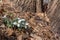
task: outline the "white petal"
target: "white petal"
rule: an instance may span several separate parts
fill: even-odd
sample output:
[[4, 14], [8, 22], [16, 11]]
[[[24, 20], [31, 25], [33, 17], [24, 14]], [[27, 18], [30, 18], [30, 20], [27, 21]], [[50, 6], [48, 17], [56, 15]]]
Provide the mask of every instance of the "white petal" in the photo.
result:
[[20, 27], [20, 24], [17, 24], [17, 27]]
[[12, 24], [17, 25], [17, 23], [15, 22]]
[[20, 19], [23, 21], [25, 21], [25, 19]]
[[20, 21], [22, 20], [18, 20], [18, 23], [22, 22]]

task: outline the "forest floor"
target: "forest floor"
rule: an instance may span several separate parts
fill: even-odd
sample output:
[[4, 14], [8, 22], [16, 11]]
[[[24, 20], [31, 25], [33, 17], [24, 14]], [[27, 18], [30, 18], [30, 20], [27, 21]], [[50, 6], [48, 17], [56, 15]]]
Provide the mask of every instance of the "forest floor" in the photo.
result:
[[[59, 40], [59, 37], [56, 35], [58, 34], [56, 34], [52, 31], [52, 27], [50, 25], [50, 20], [47, 15], [46, 13], [35, 13], [25, 12], [21, 13], [17, 12], [10, 12], [9, 10], [2, 8], [0, 8], [0, 40]], [[5, 15], [13, 13], [11, 14], [13, 14], [12, 18], [19, 17], [20, 18], [24, 18], [28, 23], [29, 21], [29, 27], [30, 25], [33, 29], [34, 34], [33, 32], [32, 34], [30, 30], [29, 33], [30, 31], [30, 34], [26, 33], [23, 31], [18, 31], [18, 29], [15, 29], [15, 30], [11, 28], [7, 28], [2, 21], [2, 17]], [[7, 12], [4, 12], [5, 9]]]

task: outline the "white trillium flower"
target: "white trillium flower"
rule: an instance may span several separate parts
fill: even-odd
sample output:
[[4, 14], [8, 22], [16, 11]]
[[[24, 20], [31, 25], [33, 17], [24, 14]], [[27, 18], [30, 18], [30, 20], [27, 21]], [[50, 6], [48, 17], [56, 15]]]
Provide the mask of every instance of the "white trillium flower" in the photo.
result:
[[17, 22], [14, 22], [13, 25], [17, 25]]
[[25, 19], [20, 19], [23, 21], [25, 21]]
[[22, 20], [18, 20], [18, 23], [22, 22], [20, 21]]
[[20, 24], [17, 24], [17, 27], [20, 27]]

